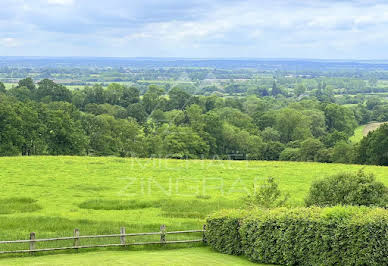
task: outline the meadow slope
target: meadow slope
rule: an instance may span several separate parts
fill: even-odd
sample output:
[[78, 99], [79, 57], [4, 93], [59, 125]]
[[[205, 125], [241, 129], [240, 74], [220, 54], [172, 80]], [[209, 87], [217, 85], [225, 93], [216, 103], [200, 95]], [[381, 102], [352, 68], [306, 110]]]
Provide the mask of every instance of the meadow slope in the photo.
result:
[[[125, 226], [128, 232], [149, 232], [158, 231], [161, 224], [167, 224], [167, 230], [200, 229], [206, 216], [213, 211], [223, 208], [237, 208], [242, 206], [241, 198], [256, 183], [260, 183], [268, 177], [274, 177], [279, 181], [281, 190], [289, 192], [291, 196], [289, 204], [293, 206], [301, 206], [311, 184], [314, 180], [343, 171], [356, 171], [362, 168], [368, 172], [373, 172], [377, 179], [388, 185], [388, 167], [297, 162], [257, 161], [220, 161], [141, 159], [127, 159], [111, 157], [61, 157], [10, 157], [0, 158], [0, 178], [1, 182], [0, 199], [0, 240], [26, 239], [30, 232], [36, 232], [38, 238], [60, 236], [71, 236], [74, 228], [79, 228], [82, 234], [93, 234], [118, 233], [120, 226]], [[8, 245], [1, 245], [0, 250], [9, 249]], [[26, 248], [26, 244], [19, 244], [18, 248]], [[171, 240], [185, 236], [171, 236]], [[83, 244], [87, 242], [97, 240], [84, 240]], [[39, 248], [47, 244], [39, 243]], [[69, 240], [68, 245], [73, 245]]]
[[350, 141], [355, 144], [356, 143], [360, 142], [363, 138], [364, 137], [368, 135], [368, 133], [377, 129], [382, 125], [388, 122], [373, 122], [365, 125], [361, 125], [356, 128], [354, 132], [354, 135], [350, 137]]
[[0, 265], [28, 265], [32, 266], [37, 265], [41, 266], [62, 265], [88, 265], [92, 266], [99, 265], [131, 265], [135, 266], [142, 265], [167, 265], [172, 266], [185, 265], [183, 266], [198, 265], [208, 266], [217, 265], [241, 265], [239, 266], [252, 265], [258, 266], [263, 265], [251, 262], [246, 258], [223, 254], [213, 251], [206, 246], [201, 248], [193, 248], [170, 250], [152, 250], [131, 252], [115, 251], [93, 252], [74, 254], [60, 254], [48, 256], [44, 256], [21, 258], [10, 258], [0, 259]]

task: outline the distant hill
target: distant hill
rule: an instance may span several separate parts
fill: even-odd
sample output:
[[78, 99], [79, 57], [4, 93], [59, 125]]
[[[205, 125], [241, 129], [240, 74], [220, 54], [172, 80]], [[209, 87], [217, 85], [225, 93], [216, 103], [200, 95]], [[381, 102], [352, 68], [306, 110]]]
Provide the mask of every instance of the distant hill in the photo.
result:
[[388, 61], [378, 60], [332, 60], [310, 59], [268, 59], [246, 58], [136, 58], [114, 57], [20, 57], [0, 56], [0, 67], [95, 67], [130, 67], [149, 68], [172, 67], [206, 67], [222, 69], [238, 69], [253, 68], [259, 70], [265, 70], [269, 71], [273, 70], [290, 71], [324, 71], [347, 70], [355, 71], [366, 70], [388, 70]]

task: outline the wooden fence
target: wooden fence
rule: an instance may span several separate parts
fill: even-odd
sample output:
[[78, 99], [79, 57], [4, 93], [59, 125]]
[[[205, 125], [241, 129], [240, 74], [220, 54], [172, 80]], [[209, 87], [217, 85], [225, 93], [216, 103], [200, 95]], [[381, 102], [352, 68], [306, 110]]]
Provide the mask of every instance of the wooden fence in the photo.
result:
[[[36, 235], [34, 232], [30, 233], [30, 239], [26, 240], [0, 241], [0, 245], [3, 244], [12, 244], [29, 243], [29, 249], [21, 250], [16, 250], [0, 251], [0, 254], [17, 253], [31, 253], [43, 251], [68, 250], [73, 249], [93, 248], [104, 247], [126, 246], [139, 245], [166, 244], [176, 244], [185, 243], [206, 242], [205, 233], [205, 225], [202, 230], [171, 231], [170, 232], [166, 231], [166, 226], [162, 225], [159, 232], [137, 233], [126, 233], [125, 227], [120, 228], [120, 234], [100, 235], [88, 235], [82, 236], [79, 229], [74, 229], [74, 236], [70, 237], [63, 237], [40, 239], [36, 239]], [[44, 248], [36, 249], [36, 243], [43, 242], [60, 241], [64, 240], [73, 240], [73, 246], [49, 248]], [[102, 238], [120, 238], [120, 243], [85, 245], [81, 245], [81, 239], [100, 239]], [[202, 233], [202, 237], [200, 239], [182, 240], [172, 240], [170, 241], [166, 240], [167, 235], [180, 234], [187, 234], [190, 233]], [[151, 235], [160, 235], [160, 241], [146, 242], [137, 242], [127, 243], [127, 237], [142, 236], [149, 236]]]

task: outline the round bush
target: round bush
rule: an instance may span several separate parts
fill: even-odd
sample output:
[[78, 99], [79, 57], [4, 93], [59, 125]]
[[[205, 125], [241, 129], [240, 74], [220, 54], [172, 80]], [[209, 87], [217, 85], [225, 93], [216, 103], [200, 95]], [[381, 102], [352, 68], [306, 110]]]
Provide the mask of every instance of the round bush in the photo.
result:
[[301, 157], [300, 150], [299, 148], [287, 148], [283, 150], [280, 155], [279, 160], [284, 161], [296, 161], [300, 160]]
[[368, 174], [362, 171], [355, 173], [342, 173], [314, 182], [311, 187], [305, 202], [308, 207], [312, 205], [321, 206], [348, 205], [354, 205], [377, 206], [386, 207], [388, 202], [388, 190], [383, 183], [376, 181], [373, 174]]

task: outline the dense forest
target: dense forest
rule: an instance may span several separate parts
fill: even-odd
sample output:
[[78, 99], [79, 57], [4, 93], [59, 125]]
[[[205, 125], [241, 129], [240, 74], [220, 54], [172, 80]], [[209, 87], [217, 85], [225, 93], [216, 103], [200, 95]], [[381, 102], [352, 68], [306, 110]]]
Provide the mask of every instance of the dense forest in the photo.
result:
[[[72, 90], [49, 79], [43, 79], [36, 84], [31, 78], [20, 79], [17, 85], [7, 90], [0, 81], [0, 156], [23, 155], [74, 155], [140, 157], [239, 159], [333, 162], [388, 165], [388, 125], [383, 126], [366, 137], [358, 144], [352, 144], [349, 140], [357, 126], [372, 121], [388, 121], [388, 103], [377, 97], [351, 97], [351, 106], [345, 106], [346, 98], [336, 98], [330, 86], [325, 82], [317, 82], [315, 89], [310, 89], [303, 83], [297, 84], [292, 92], [282, 89], [282, 80], [272, 81], [268, 86], [256, 87], [256, 93], [223, 97], [216, 94], [206, 95], [197, 95], [186, 88], [177, 86], [163, 86], [149, 85], [145, 90], [138, 87], [112, 83], [105, 87], [99, 84], [78, 89]], [[231, 85], [230, 92], [235, 92], [236, 86]]]

